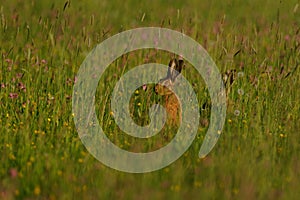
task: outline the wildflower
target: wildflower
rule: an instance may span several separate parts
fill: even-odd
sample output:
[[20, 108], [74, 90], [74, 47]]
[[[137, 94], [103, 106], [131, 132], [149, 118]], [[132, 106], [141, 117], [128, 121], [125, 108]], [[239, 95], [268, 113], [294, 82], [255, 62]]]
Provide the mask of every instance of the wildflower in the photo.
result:
[[62, 175], [62, 171], [60, 170], [58, 170], [57, 175], [60, 176]]
[[239, 110], [235, 110], [234, 113], [235, 116], [239, 116], [240, 115], [240, 111]]
[[20, 193], [18, 189], [17, 188], [14, 192], [17, 197]]
[[234, 194], [238, 194], [239, 190], [240, 189], [234, 188], [233, 191]]
[[42, 64], [46, 64], [48, 62], [44, 59], [42, 59], [41, 62]]
[[13, 178], [17, 177], [18, 173], [16, 169], [15, 168], [11, 168], [13, 169], [10, 169], [10, 174], [11, 178]]
[[7, 58], [6, 60], [5, 58], [5, 62], [10, 63], [12, 63], [12, 60]]
[[238, 72], [238, 74], [237, 74], [239, 78], [242, 78], [244, 76], [244, 72]]
[[138, 106], [140, 107], [141, 105], [140, 101], [137, 105]]
[[10, 93], [9, 96], [9, 98], [14, 99], [18, 98], [18, 94], [16, 93]]
[[16, 76], [17, 79], [21, 79], [23, 77], [24, 73], [17, 73]]
[[281, 133], [279, 136], [282, 138], [287, 137], [287, 135]]
[[23, 104], [22, 102], [22, 107], [25, 108], [26, 108], [26, 102], [24, 102]]
[[244, 95], [244, 93], [243, 89], [238, 89], [238, 94], [240, 95]]
[[4, 83], [1, 83], [1, 88], [5, 88], [6, 87]]
[[285, 35], [284, 39], [287, 41], [291, 40], [290, 39], [290, 36], [289, 35]]
[[140, 93], [139, 92], [137, 89], [135, 92], [136, 95]]
[[202, 183], [199, 181], [195, 181], [194, 183], [194, 187], [198, 187], [198, 188], [202, 186]]
[[19, 90], [23, 90], [21, 91], [26, 92], [26, 86], [21, 82], [18, 83]]
[[147, 85], [145, 83], [142, 87], [142, 88], [145, 92], [147, 89]]
[[48, 99], [50, 100], [54, 100], [55, 99], [54, 96], [52, 96], [49, 92], [48, 94]]
[[174, 185], [176, 186], [171, 186], [171, 190], [177, 192], [181, 191], [180, 190], [180, 185]]
[[41, 191], [39, 186], [36, 186], [34, 189], [34, 193], [36, 196], [40, 195], [40, 193]]
[[67, 78], [66, 83], [67, 85], [71, 86], [73, 84], [73, 80], [71, 78]]

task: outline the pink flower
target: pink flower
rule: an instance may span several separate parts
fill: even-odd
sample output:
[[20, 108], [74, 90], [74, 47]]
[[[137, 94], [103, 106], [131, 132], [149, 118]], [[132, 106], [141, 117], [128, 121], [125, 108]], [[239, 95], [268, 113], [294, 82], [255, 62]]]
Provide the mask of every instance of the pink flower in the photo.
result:
[[13, 168], [10, 169], [10, 174], [11, 178], [13, 178], [17, 177], [18, 173], [17, 169]]
[[17, 79], [21, 79], [22, 78], [24, 74], [22, 73], [17, 73], [16, 76]]
[[145, 92], [147, 89], [147, 85], [145, 83], [142, 87], [142, 88]]
[[19, 89], [24, 91], [25, 93], [26, 91], [26, 86], [21, 82], [19, 82], [18, 85]]
[[9, 96], [9, 98], [14, 99], [18, 97], [18, 94], [16, 93], [10, 93]]
[[7, 58], [6, 60], [5, 58], [5, 62], [10, 63], [12, 63], [12, 60]]
[[285, 35], [284, 39], [287, 41], [291, 40], [290, 39], [290, 36], [289, 35]]

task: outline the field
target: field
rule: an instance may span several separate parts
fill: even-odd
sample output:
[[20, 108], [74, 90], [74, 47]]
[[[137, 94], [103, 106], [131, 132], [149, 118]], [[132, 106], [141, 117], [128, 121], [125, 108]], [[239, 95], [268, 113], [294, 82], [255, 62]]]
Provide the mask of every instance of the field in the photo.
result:
[[[281, 1], [271, 0], [182, 1], [159, 0], [147, 1], [90, 1], [40, 1], [2, 0], [0, 4], [0, 150], [0, 199], [300, 199], [300, 94], [299, 90], [300, 82], [300, 0]], [[135, 28], [149, 26], [169, 28], [186, 34], [201, 44], [213, 59], [223, 75], [228, 74], [234, 78], [234, 82], [226, 84], [228, 94], [227, 99], [228, 106], [225, 125], [217, 144], [209, 154], [203, 159], [198, 158], [198, 153], [209, 124], [210, 116], [210, 98], [204, 81], [188, 62], [182, 73], [194, 87], [201, 108], [199, 131], [192, 145], [180, 158], [170, 165], [157, 171], [137, 174], [121, 172], [106, 166], [93, 157], [81, 142], [73, 121], [72, 104], [73, 87], [80, 65], [91, 50], [98, 44], [119, 32]], [[128, 151], [141, 152], [158, 149], [169, 142], [177, 131], [177, 127], [167, 125], [160, 134], [145, 140], [133, 138], [123, 133], [115, 123], [110, 107], [111, 92], [119, 78], [129, 70], [140, 64], [154, 62], [167, 64], [172, 54], [152, 49], [134, 51], [122, 56], [112, 63], [99, 82], [96, 95], [96, 110], [99, 122], [108, 137], [118, 146]], [[157, 101], [164, 102], [162, 97], [151, 92], [154, 85], [148, 85], [148, 90], [139, 89], [132, 96], [130, 107], [135, 122], [140, 125], [149, 123], [148, 109], [150, 105]]]

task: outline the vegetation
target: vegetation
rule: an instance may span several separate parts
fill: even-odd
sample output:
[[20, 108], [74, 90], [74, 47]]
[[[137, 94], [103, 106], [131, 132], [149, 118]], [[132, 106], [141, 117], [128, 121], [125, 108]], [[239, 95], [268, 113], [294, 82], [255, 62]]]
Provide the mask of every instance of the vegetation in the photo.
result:
[[[184, 199], [299, 199], [300, 176], [300, 95], [299, 91], [300, 81], [299, 65], [300, 61], [300, 0], [281, 1], [266, 0], [262, 2], [257, 0], [198, 1], [194, 0], [186, 1], [155, 0], [151, 1], [55, 1], [46, 0], [40, 1], [2, 0], [0, 4], [0, 85], [0, 163], [0, 199]], [[222, 73], [235, 70], [235, 81], [228, 87], [228, 107], [225, 127], [217, 144], [205, 159], [198, 159], [198, 153], [209, 123], [209, 106], [205, 106], [210, 101], [207, 89], [199, 74], [188, 63], [182, 73], [192, 83], [202, 108], [199, 131], [197, 138], [187, 152], [170, 166], [154, 172], [142, 174], [131, 174], [117, 171], [107, 167], [91, 156], [80, 141], [73, 121], [72, 110], [72, 91], [78, 70], [85, 57], [95, 46], [111, 36], [125, 30], [149, 26], [164, 27], [183, 32], [197, 41], [204, 47], [216, 63]], [[167, 127], [159, 134], [152, 139], [140, 141], [122, 133], [114, 122], [110, 107], [109, 97], [115, 84], [124, 73], [138, 64], [153, 62], [167, 64], [171, 56], [168, 52], [163, 52], [151, 49], [132, 52], [116, 60], [105, 73], [97, 88], [96, 108], [99, 122], [110, 139], [121, 148], [137, 152], [156, 149], [169, 142], [177, 127]], [[147, 124], [149, 104], [160, 100], [161, 96], [148, 93], [154, 85], [148, 85], [148, 90], [139, 89], [132, 96], [131, 108], [134, 120], [141, 125]]]

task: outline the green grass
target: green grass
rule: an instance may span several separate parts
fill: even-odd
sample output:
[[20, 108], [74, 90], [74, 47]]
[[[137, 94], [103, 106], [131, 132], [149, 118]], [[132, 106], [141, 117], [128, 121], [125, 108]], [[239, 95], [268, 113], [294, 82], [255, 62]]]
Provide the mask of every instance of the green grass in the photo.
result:
[[[0, 181], [0, 199], [191, 199], [299, 199], [300, 151], [300, 96], [299, 92], [300, 78], [299, 68], [300, 58], [300, 4], [299, 0], [281, 1], [239, 1], [235, 0], [227, 1], [147, 1], [72, 1], [68, 3], [61, 1], [40, 1], [2, 0], [0, 4], [0, 134]], [[128, 174], [108, 168], [91, 156], [80, 141], [74, 125], [72, 113], [72, 92], [75, 76], [85, 57], [98, 43], [121, 31], [144, 26], [160, 26], [183, 32], [196, 40], [205, 48], [216, 63], [223, 74], [231, 68], [243, 73], [230, 87], [226, 123], [222, 134], [216, 146], [204, 160], [197, 157], [207, 128], [207, 123], [201, 123], [197, 138], [187, 152], [173, 164], [161, 170], [144, 174]], [[115, 123], [111, 114], [109, 97], [115, 84], [122, 75], [134, 66], [147, 62], [156, 62], [168, 64], [170, 53], [151, 50], [142, 50], [127, 54], [113, 63], [100, 81], [97, 92], [97, 114], [101, 125], [110, 139], [124, 149], [138, 152], [156, 149], [169, 142], [177, 129], [166, 127], [162, 133], [151, 140], [140, 140], [134, 139], [121, 132]], [[152, 103], [160, 100], [160, 97], [140, 90], [138, 94], [133, 94], [131, 108], [134, 120], [141, 125], [147, 124], [148, 116], [144, 114]], [[207, 89], [201, 78], [189, 64], [182, 72], [193, 85], [201, 105], [210, 100]], [[209, 120], [209, 107], [201, 111], [201, 121]]]

